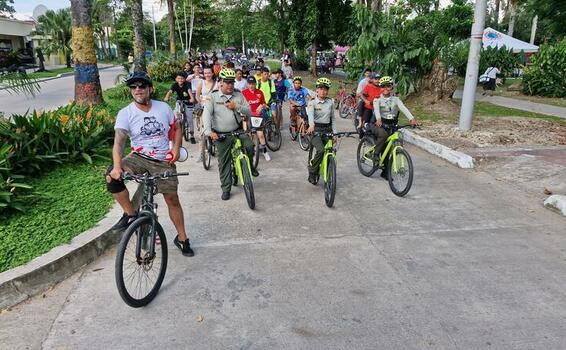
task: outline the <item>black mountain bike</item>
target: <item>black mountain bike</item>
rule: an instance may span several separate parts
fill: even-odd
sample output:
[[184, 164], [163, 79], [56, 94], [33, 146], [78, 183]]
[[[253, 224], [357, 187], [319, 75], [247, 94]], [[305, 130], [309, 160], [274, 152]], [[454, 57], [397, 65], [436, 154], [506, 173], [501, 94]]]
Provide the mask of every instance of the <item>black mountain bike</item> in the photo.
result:
[[162, 227], [158, 222], [157, 211], [157, 205], [154, 201], [154, 196], [157, 191], [156, 182], [160, 179], [166, 179], [177, 176], [189, 175], [186, 173], [176, 173], [166, 172], [156, 175], [143, 174], [138, 175], [123, 173], [123, 179], [136, 181], [140, 184], [143, 195], [138, 217], [126, 230], [119, 244], [115, 264], [115, 278], [118, 291], [125, 303], [132, 307], [142, 307], [151, 302], [157, 294], [164, 279], [167, 267], [168, 253], [166, 236]]

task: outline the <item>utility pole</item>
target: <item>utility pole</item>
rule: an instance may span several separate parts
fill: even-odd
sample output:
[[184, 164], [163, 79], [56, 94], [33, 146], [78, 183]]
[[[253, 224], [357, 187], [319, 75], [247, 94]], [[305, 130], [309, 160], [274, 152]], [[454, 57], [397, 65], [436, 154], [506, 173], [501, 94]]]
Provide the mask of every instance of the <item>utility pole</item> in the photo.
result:
[[470, 130], [472, 125], [472, 119], [475, 101], [475, 97], [477, 86], [479, 66], [482, 43], [483, 33], [485, 25], [485, 20], [487, 4], [486, 5], [487, 0], [476, 0], [474, 15], [474, 22], [471, 31], [470, 46], [465, 78], [465, 82], [459, 121], [459, 128], [462, 130]]
[[188, 51], [190, 51], [190, 49], [188, 46], [188, 33], [187, 24], [186, 5], [186, 1], [187, 0], [183, 1], [184, 23], [185, 31], [185, 42], [187, 46], [187, 51], [185, 54], [188, 58]]
[[152, 18], [153, 32], [154, 46], [154, 50], [157, 51], [156, 33], [155, 19], [154, 10], [154, 5], [152, 2]]
[[535, 15], [534, 19], [533, 17], [531, 32], [530, 40], [530, 44], [534, 44], [537, 29], [538, 21], [538, 15]]
[[194, 22], [195, 9], [194, 8], [194, 3], [191, 2], [191, 11], [190, 30], [189, 38], [188, 49], [190, 53], [192, 42], [192, 38]]

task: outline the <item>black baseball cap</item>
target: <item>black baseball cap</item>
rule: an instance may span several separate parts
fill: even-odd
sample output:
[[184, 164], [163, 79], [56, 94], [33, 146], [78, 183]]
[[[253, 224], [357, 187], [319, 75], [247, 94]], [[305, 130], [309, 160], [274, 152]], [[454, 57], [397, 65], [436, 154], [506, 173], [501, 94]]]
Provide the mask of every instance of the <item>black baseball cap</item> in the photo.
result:
[[252, 75], [250, 75], [247, 79], [247, 81], [248, 85], [250, 83], [256, 84], [257, 82], [256, 78]]

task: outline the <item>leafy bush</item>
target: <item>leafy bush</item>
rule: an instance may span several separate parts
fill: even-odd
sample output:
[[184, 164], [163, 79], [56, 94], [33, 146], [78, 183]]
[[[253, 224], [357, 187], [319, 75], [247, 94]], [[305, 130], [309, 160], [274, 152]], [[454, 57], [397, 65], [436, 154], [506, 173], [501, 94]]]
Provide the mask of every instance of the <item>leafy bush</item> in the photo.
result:
[[0, 210], [7, 208], [22, 209], [21, 202], [18, 198], [20, 193], [29, 188], [19, 180], [23, 176], [36, 175], [50, 169], [55, 165], [67, 162], [93, 162], [93, 158], [108, 159], [100, 152], [112, 142], [114, 118], [103, 107], [83, 107], [71, 104], [50, 112], [19, 115], [13, 115], [10, 120], [4, 119], [0, 120], [0, 144], [4, 145], [0, 150]]
[[307, 52], [303, 51], [302, 51], [297, 55], [296, 56], [294, 62], [294, 69], [296, 70], [305, 71], [309, 69], [310, 65], [310, 57]]
[[177, 59], [173, 58], [167, 53], [155, 53], [151, 61], [147, 66], [147, 71], [153, 81], [171, 82], [173, 81], [177, 72], [183, 69], [183, 66], [186, 61], [178, 57]]
[[531, 61], [532, 65], [527, 67], [523, 79], [523, 93], [530, 95], [536, 95], [552, 97], [566, 97], [566, 39], [553, 45], [541, 45], [538, 52], [533, 56]]
[[[511, 76], [514, 69], [519, 67], [521, 62], [521, 54], [515, 54], [504, 46], [497, 48], [489, 47], [481, 50], [479, 74], [483, 74], [489, 67], [494, 66], [498, 67], [504, 76]], [[460, 76], [465, 76], [470, 43], [468, 39], [455, 44], [447, 46], [442, 52], [441, 56], [443, 61], [454, 70], [454, 72]]]

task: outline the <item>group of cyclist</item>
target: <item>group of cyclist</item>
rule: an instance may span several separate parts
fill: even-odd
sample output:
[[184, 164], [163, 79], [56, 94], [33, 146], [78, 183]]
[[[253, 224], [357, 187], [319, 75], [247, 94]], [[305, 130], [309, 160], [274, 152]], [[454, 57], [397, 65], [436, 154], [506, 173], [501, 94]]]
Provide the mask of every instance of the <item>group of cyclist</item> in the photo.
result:
[[[207, 66], [203, 68], [197, 63], [193, 67], [189, 61], [177, 75], [165, 98], [166, 102], [176, 93], [176, 113], [165, 103], [151, 99], [153, 81], [143, 72], [134, 72], [126, 79], [134, 101], [118, 113], [115, 128], [115, 138], [113, 150], [113, 164], [108, 170], [106, 176], [107, 187], [124, 211], [123, 217], [113, 228], [124, 229], [137, 217], [122, 178], [122, 172], [161, 172], [165, 170], [175, 171], [175, 163], [179, 158], [182, 141], [182, 120], [186, 119], [190, 134], [190, 142], [195, 145], [197, 136], [202, 151], [205, 137], [209, 137], [216, 145], [222, 200], [229, 200], [232, 183], [231, 172], [231, 147], [234, 137], [239, 137], [249, 158], [253, 158], [254, 148], [250, 138], [244, 135], [232, 136], [232, 132], [249, 128], [248, 117], [271, 118], [279, 124], [277, 108], [288, 98], [290, 106], [290, 128], [296, 128], [299, 123], [308, 123], [307, 133], [312, 134], [311, 143], [315, 150], [314, 158], [308, 163], [308, 182], [317, 184], [317, 172], [323, 157], [325, 140], [319, 135], [337, 132], [334, 101], [328, 96], [332, 81], [324, 77], [317, 79], [315, 96], [311, 97], [300, 76], [287, 77], [281, 69], [275, 72], [275, 79], [270, 78], [271, 73], [266, 66], [260, 67], [258, 74], [245, 76], [243, 70], [234, 70], [233, 64], [228, 63], [214, 75], [214, 67]], [[393, 82], [391, 77], [378, 75], [367, 69], [358, 89], [360, 100], [357, 117], [359, 131], [374, 134], [378, 149], [384, 145], [388, 135], [387, 125], [395, 122], [399, 111], [403, 113], [413, 125], [418, 123], [400, 99], [392, 94]], [[163, 193], [169, 209], [169, 214], [178, 232], [174, 242], [184, 255], [190, 256], [194, 254], [184, 227], [183, 214], [177, 191], [178, 180], [174, 177], [157, 182], [158, 192]], [[266, 145], [265, 135], [258, 131], [259, 149], [267, 161], [272, 160]], [[129, 136], [131, 144], [131, 153], [123, 158], [123, 149]], [[250, 171], [254, 177], [260, 176], [258, 170], [252, 166]], [[197, 135], [197, 125], [202, 122], [202, 135]]]

